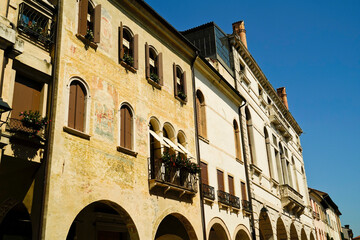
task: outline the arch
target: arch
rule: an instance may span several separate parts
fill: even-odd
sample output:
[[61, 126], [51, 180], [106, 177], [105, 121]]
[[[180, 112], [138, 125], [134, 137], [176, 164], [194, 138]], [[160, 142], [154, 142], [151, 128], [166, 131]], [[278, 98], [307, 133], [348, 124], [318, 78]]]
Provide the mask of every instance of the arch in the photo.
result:
[[158, 133], [160, 130], [160, 126], [161, 126], [160, 122], [156, 117], [152, 116], [153, 117], [150, 117], [149, 123], [149, 127], [153, 129], [154, 132]]
[[186, 147], [187, 143], [187, 139], [185, 134], [184, 131], [180, 130], [179, 130], [177, 135], [177, 139], [178, 143], [185, 147]]
[[179, 213], [173, 213], [166, 215], [161, 221], [157, 228], [154, 239], [157, 240], [197, 240], [197, 237], [195, 231], [193, 227], [186, 217]]
[[234, 234], [234, 238], [232, 239], [237, 240], [249, 240], [251, 239], [251, 235], [249, 231], [245, 226], [241, 224], [242, 225], [238, 225], [235, 229]]
[[276, 229], [277, 235], [277, 240], [287, 240], [287, 234], [285, 226], [283, 221], [280, 216], [277, 221], [277, 225]]
[[240, 160], [242, 159], [241, 154], [241, 148], [239, 132], [240, 132], [239, 126], [236, 120], [234, 118], [233, 123], [234, 136], [235, 144], [235, 149], [236, 157], [239, 161]]
[[32, 239], [32, 223], [30, 215], [28, 211], [23, 203], [19, 203], [12, 207], [11, 209], [5, 216], [3, 220], [0, 225], [0, 239], [4, 239], [5, 236], [12, 239], [12, 238], [17, 239]]
[[293, 222], [290, 226], [290, 240], [299, 240], [298, 235], [294, 224]]
[[149, 162], [149, 166], [151, 170], [151, 179], [161, 179], [161, 163], [160, 159], [162, 154], [161, 149], [161, 139], [158, 134], [159, 132], [160, 134], [160, 124], [159, 120], [155, 117], [151, 117], [149, 121], [149, 154], [150, 158]]
[[207, 123], [206, 118], [205, 99], [203, 93], [199, 90], [197, 90], [196, 93], [196, 102], [197, 118], [198, 132], [199, 136], [206, 138], [207, 138], [207, 131], [206, 127]]
[[129, 103], [125, 102], [121, 104], [120, 109], [120, 125], [119, 129], [120, 133], [120, 146], [127, 149], [134, 150], [135, 136], [135, 129], [134, 118], [135, 114], [133, 109]]
[[107, 200], [101, 200], [89, 204], [78, 213], [70, 227], [68, 233], [66, 240], [83, 239], [109, 239], [110, 237], [119, 239], [119, 238], [140, 240], [135, 224], [129, 214], [124, 209], [114, 202]]
[[251, 160], [251, 163], [257, 165], [256, 157], [254, 136], [253, 129], [253, 125], [251, 115], [248, 106], [247, 107], [246, 105], [245, 110], [246, 126], [248, 139], [248, 143]]
[[163, 136], [173, 141], [174, 143], [175, 139], [175, 130], [171, 123], [167, 122], [165, 122], [163, 126]]
[[312, 231], [311, 233], [310, 231], [310, 240], [315, 240], [315, 238]]
[[260, 212], [259, 217], [259, 232], [260, 240], [267, 240], [272, 239], [273, 235], [273, 230], [271, 223], [270, 218], [267, 212]]
[[222, 219], [215, 217], [209, 222], [207, 229], [207, 238], [210, 240], [229, 240], [231, 239], [229, 231], [226, 225], [223, 221]]
[[302, 228], [301, 233], [301, 240], [308, 240], [305, 232], [304, 228]]

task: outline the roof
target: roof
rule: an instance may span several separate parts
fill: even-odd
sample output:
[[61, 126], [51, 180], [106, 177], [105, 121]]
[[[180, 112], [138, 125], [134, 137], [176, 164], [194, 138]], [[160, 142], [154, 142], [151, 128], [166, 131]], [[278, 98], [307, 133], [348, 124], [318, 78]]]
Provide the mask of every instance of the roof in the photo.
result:
[[336, 214], [340, 216], [341, 214], [341, 213], [338, 208], [338, 207], [333, 201], [329, 195], [328, 193], [324, 192], [311, 188], [309, 188], [309, 191], [315, 193], [322, 198], [325, 202], [322, 202], [322, 203], [326, 209], [328, 206], [326, 205], [330, 205], [334, 210]]
[[360, 235], [354, 238], [352, 239], [355, 240], [360, 239]]

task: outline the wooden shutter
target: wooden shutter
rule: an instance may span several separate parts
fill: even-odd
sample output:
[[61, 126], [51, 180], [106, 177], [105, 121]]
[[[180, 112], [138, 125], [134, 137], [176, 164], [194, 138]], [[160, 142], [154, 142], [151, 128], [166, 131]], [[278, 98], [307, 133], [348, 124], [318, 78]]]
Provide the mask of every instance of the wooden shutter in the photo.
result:
[[177, 64], [173, 63], [173, 75], [174, 91], [174, 95], [176, 96], [178, 95], [177, 82], [177, 76], [176, 65]]
[[120, 145], [121, 147], [125, 147], [125, 108], [123, 107], [121, 107], [120, 112]]
[[202, 135], [202, 128], [201, 121], [202, 123], [201, 118], [201, 113], [200, 115], [201, 108], [200, 101], [198, 96], [196, 96], [196, 111], [197, 117], [198, 133], [201, 137]]
[[242, 200], [247, 200], [246, 187], [245, 183], [243, 182], [241, 182], [241, 188]]
[[133, 38], [133, 45], [134, 43], [133, 52], [133, 58], [134, 62], [133, 67], [136, 69], [138, 69], [138, 45], [139, 39], [138, 34], [135, 34]]
[[206, 134], [206, 121], [205, 110], [205, 106], [204, 102], [201, 102], [200, 105], [201, 122], [201, 128], [202, 136], [206, 138], [207, 137]]
[[163, 86], [163, 64], [162, 53], [159, 53], [157, 57], [157, 66], [158, 76], [160, 80], [159, 82], [161, 86], [162, 84]]
[[234, 186], [234, 180], [232, 176], [228, 175], [229, 192], [231, 195], [235, 195]]
[[88, 0], [80, 0], [79, 3], [79, 7], [78, 30], [78, 34], [83, 35], [83, 36], [86, 35], [87, 29], [87, 23], [88, 5]]
[[94, 10], [94, 41], [95, 43], [99, 43], [100, 41], [101, 23], [101, 4], [100, 4], [96, 6]]
[[201, 169], [201, 182], [207, 185], [208, 185], [208, 171], [207, 164], [202, 162], [201, 163], [200, 165]]
[[123, 27], [122, 22], [120, 22], [119, 33], [119, 62], [122, 61], [124, 55], [123, 42]]
[[71, 84], [70, 87], [69, 105], [68, 120], [68, 127], [73, 128], [75, 128], [75, 120], [76, 102], [76, 86], [75, 84]]
[[238, 159], [241, 160], [241, 148], [240, 143], [239, 132], [239, 128], [236, 129], [234, 126], [235, 141], [236, 155], [237, 160]]
[[132, 118], [130, 109], [127, 107], [125, 107], [125, 148], [130, 149], [132, 149]]
[[150, 78], [150, 70], [149, 55], [150, 57], [149, 50], [149, 46], [147, 42], [145, 45], [145, 66], [146, 78]]
[[224, 179], [223, 172], [219, 170], [217, 170], [218, 187], [218, 190], [224, 191]]
[[[186, 75], [186, 71], [184, 71], [182, 75], [182, 83], [184, 95], [185, 93], [187, 97], [187, 90]], [[187, 98], [186, 99], [187, 101]]]
[[81, 85], [77, 83], [76, 88], [76, 96], [75, 103], [76, 101], [75, 114], [75, 129], [79, 130], [80, 131], [84, 131], [84, 127], [85, 111], [85, 92]]

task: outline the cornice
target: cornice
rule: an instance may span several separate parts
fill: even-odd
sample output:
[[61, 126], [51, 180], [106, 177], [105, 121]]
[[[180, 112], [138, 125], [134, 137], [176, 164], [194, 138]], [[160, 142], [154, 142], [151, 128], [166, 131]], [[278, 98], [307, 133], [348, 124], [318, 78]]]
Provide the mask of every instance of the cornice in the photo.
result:
[[228, 35], [231, 43], [239, 53], [249, 67], [260, 83], [261, 85], [274, 101], [276, 105], [289, 123], [299, 136], [303, 133], [303, 131], [290, 112], [279, 97], [276, 91], [271, 84], [264, 74], [259, 66], [248, 50], [241, 41], [237, 35], [233, 34]]

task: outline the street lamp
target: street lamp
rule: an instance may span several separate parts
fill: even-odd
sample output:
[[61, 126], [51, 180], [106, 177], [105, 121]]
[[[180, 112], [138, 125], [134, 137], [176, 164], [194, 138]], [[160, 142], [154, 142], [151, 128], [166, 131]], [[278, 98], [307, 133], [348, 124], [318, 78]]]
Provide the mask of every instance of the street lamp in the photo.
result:
[[[3, 101], [2, 97], [1, 99], [0, 97], [0, 128], [3, 124], [7, 123], [8, 119], [9, 119], [10, 113], [12, 109], [12, 107], [11, 109], [7, 102]], [[5, 121], [2, 120], [2, 114], [8, 112], [7, 116]]]

